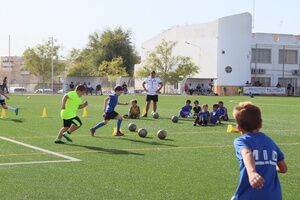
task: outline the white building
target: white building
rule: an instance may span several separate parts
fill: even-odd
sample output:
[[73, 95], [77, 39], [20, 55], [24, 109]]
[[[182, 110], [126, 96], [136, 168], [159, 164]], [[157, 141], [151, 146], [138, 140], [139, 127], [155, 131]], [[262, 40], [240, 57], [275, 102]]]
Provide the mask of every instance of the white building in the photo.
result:
[[[141, 55], [142, 59], [142, 63], [135, 66], [135, 71], [141, 68], [148, 52], [154, 50], [157, 45], [164, 39], [168, 41], [176, 41], [177, 43], [174, 49], [174, 55], [190, 56], [200, 68], [199, 73], [192, 77], [191, 82], [194, 86], [199, 82], [209, 82], [211, 78], [215, 80], [215, 92], [222, 95], [225, 90], [227, 94], [235, 94], [240, 86], [244, 86], [247, 81], [253, 83], [257, 81], [261, 82], [263, 86], [275, 86], [278, 82], [284, 87], [289, 81], [296, 86], [300, 84], [299, 73], [299, 62], [300, 36], [276, 34], [252, 33], [252, 16], [248, 12], [236, 15], [230, 16], [218, 19], [212, 22], [194, 25], [186, 25], [173, 27], [165, 31], [153, 38], [143, 43]], [[136, 80], [136, 87], [140, 88], [141, 84], [141, 80]]]

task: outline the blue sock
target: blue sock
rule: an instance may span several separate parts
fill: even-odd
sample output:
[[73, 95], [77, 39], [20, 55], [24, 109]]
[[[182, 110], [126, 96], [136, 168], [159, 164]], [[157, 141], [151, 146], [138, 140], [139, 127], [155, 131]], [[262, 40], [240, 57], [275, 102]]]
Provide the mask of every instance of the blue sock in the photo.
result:
[[117, 130], [119, 133], [120, 129], [121, 126], [122, 120], [118, 119], [117, 124]]
[[92, 128], [95, 130], [105, 125], [105, 123], [103, 122], [98, 123], [95, 127]]

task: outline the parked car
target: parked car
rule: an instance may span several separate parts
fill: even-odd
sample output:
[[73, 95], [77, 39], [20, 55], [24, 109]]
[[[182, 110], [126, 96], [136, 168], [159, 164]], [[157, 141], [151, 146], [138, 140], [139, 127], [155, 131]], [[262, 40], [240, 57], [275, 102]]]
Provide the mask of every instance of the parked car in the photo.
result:
[[27, 90], [23, 87], [10, 87], [9, 90], [10, 93], [20, 93], [27, 92]]
[[37, 94], [52, 94], [53, 92], [53, 90], [51, 89], [38, 89], [34, 92]]

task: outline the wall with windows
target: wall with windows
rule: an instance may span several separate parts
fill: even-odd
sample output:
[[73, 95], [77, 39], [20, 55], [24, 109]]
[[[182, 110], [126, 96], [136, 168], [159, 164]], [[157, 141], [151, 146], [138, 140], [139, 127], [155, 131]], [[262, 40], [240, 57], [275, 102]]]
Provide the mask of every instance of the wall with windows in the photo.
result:
[[279, 34], [257, 33], [252, 34], [251, 59], [251, 69], [252, 83], [259, 81], [264, 86], [275, 86], [279, 83], [281, 86], [286, 87], [288, 83], [292, 84], [296, 87], [300, 87], [300, 62], [299, 58], [300, 48], [300, 37], [296, 35]]

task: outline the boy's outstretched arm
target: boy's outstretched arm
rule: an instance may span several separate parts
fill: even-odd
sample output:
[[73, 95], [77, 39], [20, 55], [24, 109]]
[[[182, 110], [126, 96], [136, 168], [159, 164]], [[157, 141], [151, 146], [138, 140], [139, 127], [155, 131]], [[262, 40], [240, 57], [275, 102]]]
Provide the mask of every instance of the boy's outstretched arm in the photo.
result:
[[110, 98], [111, 97], [107, 97], [106, 99], [105, 97], [104, 104], [103, 112], [105, 113], [106, 112], [106, 108], [109, 100]]
[[277, 171], [277, 172], [282, 173], [286, 173], [288, 169], [286, 164], [284, 160], [282, 160], [278, 162], [276, 167]]
[[264, 185], [264, 181], [263, 177], [259, 175], [256, 171], [255, 163], [254, 158], [250, 149], [246, 148], [245, 148], [241, 150], [241, 154], [243, 159], [244, 164], [246, 168], [249, 180], [250, 186], [256, 189], [260, 189]]
[[79, 106], [79, 110], [80, 109], [84, 108], [88, 106], [88, 102], [86, 100], [84, 103]]
[[62, 99], [62, 104], [61, 109], [63, 109], [64, 111], [65, 107], [68, 97], [68, 95], [64, 95]]

